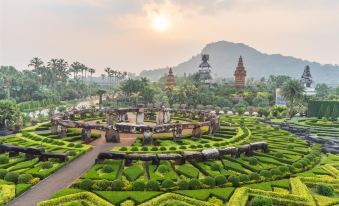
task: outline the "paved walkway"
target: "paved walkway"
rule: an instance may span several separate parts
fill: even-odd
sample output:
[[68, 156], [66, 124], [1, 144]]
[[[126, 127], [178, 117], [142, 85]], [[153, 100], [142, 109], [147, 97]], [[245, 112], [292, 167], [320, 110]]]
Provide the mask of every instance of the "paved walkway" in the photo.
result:
[[95, 131], [102, 134], [101, 138], [91, 143], [93, 145], [93, 149], [87, 152], [78, 158], [74, 160], [50, 176], [31, 188], [22, 195], [10, 202], [7, 206], [35, 206], [39, 202], [47, 199], [52, 195], [61, 189], [69, 186], [77, 179], [83, 175], [86, 171], [90, 169], [94, 162], [98, 154], [103, 151], [107, 151], [111, 150], [115, 146], [122, 146], [131, 145], [134, 141], [137, 135], [127, 135], [121, 134], [121, 143], [105, 143], [104, 133], [99, 131]]

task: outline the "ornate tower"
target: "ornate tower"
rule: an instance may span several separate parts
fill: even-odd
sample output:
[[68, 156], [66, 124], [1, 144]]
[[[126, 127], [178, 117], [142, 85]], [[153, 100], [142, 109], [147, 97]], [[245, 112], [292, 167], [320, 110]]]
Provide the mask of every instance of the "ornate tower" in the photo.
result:
[[199, 66], [199, 79], [202, 84], [210, 85], [212, 79], [211, 74], [211, 67], [208, 62], [209, 60], [209, 55], [207, 54], [202, 54], [202, 62]]
[[237, 66], [234, 74], [235, 78], [235, 87], [239, 89], [244, 87], [245, 83], [246, 72], [245, 68], [243, 64], [243, 60], [241, 55], [239, 58], [238, 64]]
[[175, 82], [173, 73], [172, 68], [170, 68], [168, 73], [167, 78], [165, 85], [166, 89], [171, 88], [173, 88], [176, 84]]
[[312, 83], [313, 83], [312, 76], [311, 74], [309, 65], [306, 65], [303, 73], [301, 77], [301, 83], [303, 83], [306, 88], [310, 88]]

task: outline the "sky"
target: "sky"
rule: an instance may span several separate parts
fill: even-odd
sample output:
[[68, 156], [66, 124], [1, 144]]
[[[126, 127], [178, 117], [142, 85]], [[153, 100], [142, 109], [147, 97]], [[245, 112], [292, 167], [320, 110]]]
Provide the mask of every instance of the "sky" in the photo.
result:
[[118, 70], [137, 73], [143, 70], [176, 65], [199, 53], [206, 44], [222, 40], [246, 44], [264, 53], [273, 54], [277, 53], [309, 60], [325, 64], [339, 64], [339, 0], [181, 0], [8, 0], [0, 0], [0, 65], [12, 65], [21, 70], [26, 69], [29, 62], [33, 57], [39, 57], [46, 62], [52, 58], [63, 58], [69, 62], [78, 61], [97, 70], [97, 74], [103, 71], [106, 66]]

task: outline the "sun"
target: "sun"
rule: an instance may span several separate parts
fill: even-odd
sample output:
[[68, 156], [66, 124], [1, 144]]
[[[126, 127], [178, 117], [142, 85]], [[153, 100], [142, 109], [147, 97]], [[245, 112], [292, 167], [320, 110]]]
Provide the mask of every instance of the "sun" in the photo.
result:
[[164, 15], [157, 15], [152, 18], [152, 26], [155, 30], [160, 31], [165, 31], [169, 29], [169, 23], [170, 25], [168, 17]]

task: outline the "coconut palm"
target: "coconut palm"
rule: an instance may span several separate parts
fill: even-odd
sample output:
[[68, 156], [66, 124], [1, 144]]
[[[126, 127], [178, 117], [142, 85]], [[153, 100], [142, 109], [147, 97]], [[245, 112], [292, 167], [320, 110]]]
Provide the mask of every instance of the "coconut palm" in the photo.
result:
[[294, 116], [297, 112], [296, 108], [302, 104], [304, 97], [303, 92], [304, 94], [304, 88], [300, 82], [301, 81], [295, 80], [289, 80], [283, 84], [282, 91], [282, 95], [287, 104], [289, 116], [290, 118]]
[[32, 60], [31, 58], [29, 65], [28, 63], [28, 67], [32, 66], [35, 70], [36, 69], [42, 66], [44, 63], [40, 58], [36, 57], [35, 56]]
[[74, 80], [78, 77], [78, 74], [81, 69], [82, 64], [80, 62], [76, 61], [77, 62], [73, 62], [70, 66], [70, 72], [73, 72], [73, 76]]

